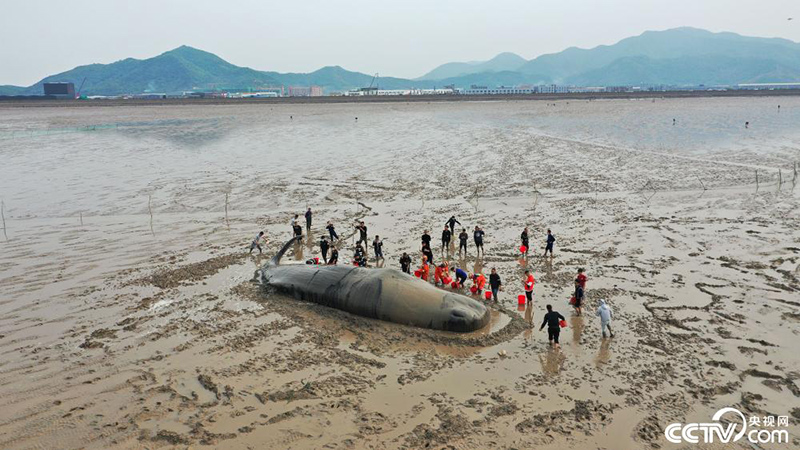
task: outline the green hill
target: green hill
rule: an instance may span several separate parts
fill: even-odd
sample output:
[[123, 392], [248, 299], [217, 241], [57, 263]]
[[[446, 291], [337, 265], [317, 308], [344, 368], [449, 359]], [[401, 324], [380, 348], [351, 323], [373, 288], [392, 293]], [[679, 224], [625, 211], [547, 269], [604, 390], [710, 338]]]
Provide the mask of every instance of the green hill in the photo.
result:
[[243, 90], [277, 86], [322, 86], [326, 92], [349, 90], [373, 84], [385, 89], [428, 88], [449, 85], [466, 88], [473, 84], [492, 87], [526, 84], [564, 84], [584, 86], [635, 85], [728, 85], [751, 82], [800, 82], [800, 44], [783, 39], [746, 37], [731, 33], [717, 33], [691, 28], [679, 28], [665, 31], [649, 31], [637, 36], [624, 39], [615, 44], [588, 49], [570, 48], [558, 53], [544, 55], [528, 61], [512, 53], [503, 53], [487, 62], [451, 63], [440, 66], [418, 80], [384, 77], [374, 80], [372, 75], [349, 71], [337, 66], [324, 67], [310, 74], [267, 72], [230, 64], [216, 55], [187, 46], [183, 46], [154, 57], [142, 60], [129, 58], [109, 64], [90, 64], [48, 77], [30, 87], [0, 86], [0, 95], [41, 95], [43, 82], [72, 82], [78, 87], [86, 79], [81, 95], [114, 95], [147, 93], [178, 93], [194, 90]]

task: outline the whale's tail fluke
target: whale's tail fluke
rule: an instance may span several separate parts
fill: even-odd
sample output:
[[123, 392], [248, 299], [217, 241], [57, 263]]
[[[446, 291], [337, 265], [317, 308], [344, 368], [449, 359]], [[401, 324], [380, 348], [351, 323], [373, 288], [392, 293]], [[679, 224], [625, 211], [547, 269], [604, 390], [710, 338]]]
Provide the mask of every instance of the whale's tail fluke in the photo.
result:
[[302, 238], [302, 236], [298, 236], [287, 241], [284, 245], [272, 259], [270, 260], [269, 265], [274, 266], [279, 264], [281, 259], [286, 252], [295, 242], [299, 242]]

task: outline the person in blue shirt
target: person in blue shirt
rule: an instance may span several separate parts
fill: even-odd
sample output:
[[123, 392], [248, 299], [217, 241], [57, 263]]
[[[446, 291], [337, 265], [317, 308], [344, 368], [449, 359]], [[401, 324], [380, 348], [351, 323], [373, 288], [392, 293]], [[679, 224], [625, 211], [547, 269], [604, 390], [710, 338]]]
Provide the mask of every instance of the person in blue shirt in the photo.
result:
[[551, 230], [549, 229], [548, 228], [547, 233], [546, 248], [544, 254], [546, 257], [548, 250], [550, 253], [551, 258], [553, 255], [553, 246], [556, 239], [555, 238], [552, 234]]
[[459, 286], [463, 287], [466, 280], [467, 280], [468, 276], [467, 272], [456, 266], [450, 268], [450, 270], [454, 272], [455, 274], [456, 281], [458, 282]]

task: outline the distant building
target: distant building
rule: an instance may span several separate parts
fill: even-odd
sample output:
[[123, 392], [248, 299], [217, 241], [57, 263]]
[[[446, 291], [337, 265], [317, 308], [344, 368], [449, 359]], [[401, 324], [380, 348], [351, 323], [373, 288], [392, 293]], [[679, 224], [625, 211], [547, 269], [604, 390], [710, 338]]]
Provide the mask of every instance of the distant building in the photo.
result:
[[517, 95], [532, 94], [537, 93], [535, 89], [531, 87], [521, 88], [523, 87], [504, 87], [504, 86], [493, 88], [488, 88], [484, 86], [477, 86], [473, 85], [470, 89], [465, 89], [460, 93], [463, 95]]
[[51, 83], [44, 83], [43, 87], [44, 91], [44, 95], [49, 96], [53, 96], [59, 98], [64, 98], [75, 99], [75, 90], [73, 82], [53, 82]]
[[288, 89], [288, 96], [293, 97], [313, 97], [322, 96], [323, 92], [322, 87], [318, 86], [290, 86]]
[[800, 89], [800, 82], [783, 82], [781, 83], [752, 83], [738, 84], [738, 89], [755, 90], [764, 90], [787, 89]]

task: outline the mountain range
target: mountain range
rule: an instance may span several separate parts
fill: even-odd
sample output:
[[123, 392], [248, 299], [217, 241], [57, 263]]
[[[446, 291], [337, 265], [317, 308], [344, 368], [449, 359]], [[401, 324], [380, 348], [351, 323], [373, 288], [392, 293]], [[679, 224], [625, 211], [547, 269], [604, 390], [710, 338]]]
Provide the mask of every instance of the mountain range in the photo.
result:
[[587, 86], [632, 85], [729, 85], [758, 82], [800, 82], [800, 44], [785, 39], [749, 37], [727, 32], [716, 33], [694, 28], [678, 28], [663, 31], [647, 31], [640, 35], [624, 39], [612, 45], [603, 45], [588, 49], [573, 48], [527, 60], [513, 53], [502, 53], [487, 61], [457, 62], [446, 63], [415, 79], [383, 77], [376, 80], [370, 75], [346, 70], [338, 66], [325, 67], [310, 73], [281, 73], [236, 66], [211, 53], [185, 46], [142, 60], [130, 58], [107, 64], [90, 64], [48, 77], [29, 87], [0, 86], [0, 95], [37, 95], [43, 92], [42, 83], [69, 80], [78, 88], [85, 78], [82, 95], [113, 95], [148, 92], [173, 93], [193, 90], [260, 89], [268, 86], [319, 85], [328, 93], [375, 85], [383, 89], [426, 88], [448, 86], [467, 87], [474, 84], [493, 87], [526, 84], [557, 84]]

